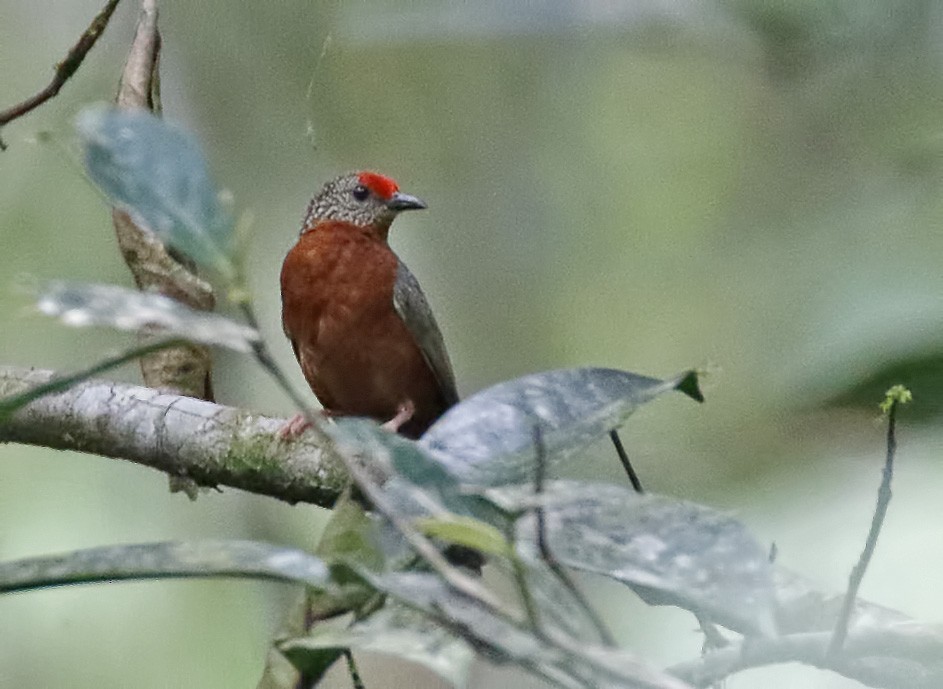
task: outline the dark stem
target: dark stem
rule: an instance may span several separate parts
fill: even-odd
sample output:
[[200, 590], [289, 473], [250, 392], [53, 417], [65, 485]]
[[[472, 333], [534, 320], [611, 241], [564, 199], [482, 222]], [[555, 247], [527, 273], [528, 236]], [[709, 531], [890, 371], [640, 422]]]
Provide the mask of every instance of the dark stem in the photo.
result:
[[365, 685], [363, 682], [350, 649], [345, 649], [344, 654], [347, 664], [348, 669], [354, 689], [365, 689]]
[[892, 495], [891, 484], [893, 473], [893, 464], [896, 452], [896, 415], [899, 402], [895, 400], [890, 405], [888, 413], [888, 424], [886, 444], [886, 459], [874, 514], [864, 548], [857, 563], [852, 570], [849, 579], [849, 584], [829, 646], [827, 654], [832, 659], [840, 653], [847, 636], [849, 623], [860, 586], [877, 544], [877, 540], [883, 524]]
[[[542, 630], [536, 605], [526, 579], [525, 565], [514, 549], [510, 556], [510, 560], [514, 577], [517, 584], [523, 605], [532, 631], [539, 638], [544, 639], [545, 635]], [[514, 547], [514, 535], [515, 527], [513, 523], [508, 526], [506, 538]]]
[[644, 491], [639, 478], [631, 464], [628, 456], [626, 452], [616, 429], [610, 430], [610, 437], [614, 445], [620, 460], [624, 468], [635, 491], [641, 495]]
[[0, 400], [0, 421], [19, 409], [44, 396], [65, 390], [81, 382], [98, 374], [157, 351], [188, 344], [187, 340], [177, 337], [170, 337], [128, 349], [117, 355], [103, 360], [88, 368], [72, 374], [58, 376], [45, 383], [38, 385], [23, 392]]
[[[270, 374], [277, 384], [288, 396], [296, 407], [300, 411], [311, 421], [314, 412], [310, 405], [296, 390], [273, 358], [264, 339], [260, 339], [253, 343], [253, 353], [256, 359], [266, 372]], [[261, 332], [258, 320], [251, 305], [245, 301], [241, 301], [239, 305], [247, 322], [247, 324], [258, 332]]]
[[[105, 29], [120, 0], [110, 0], [92, 21], [76, 43], [69, 51], [64, 59], [56, 65], [52, 81], [41, 91], [29, 98], [5, 110], [0, 112], [0, 128], [13, 120], [27, 114], [48, 100], [56, 96], [62, 87], [76, 72], [87, 54], [95, 44]], [[0, 150], [6, 150], [6, 144], [0, 138]]]
[[543, 441], [542, 430], [539, 425], [534, 425], [534, 442], [536, 453], [535, 462], [534, 491], [537, 499], [535, 509], [536, 535], [537, 545], [542, 558], [552, 572], [571, 594], [596, 629], [600, 638], [606, 646], [615, 647], [616, 643], [614, 638], [603, 621], [563, 566], [559, 562], [551, 551], [546, 535], [546, 522], [545, 511], [540, 499], [543, 493], [545, 480], [546, 466], [545, 446]]

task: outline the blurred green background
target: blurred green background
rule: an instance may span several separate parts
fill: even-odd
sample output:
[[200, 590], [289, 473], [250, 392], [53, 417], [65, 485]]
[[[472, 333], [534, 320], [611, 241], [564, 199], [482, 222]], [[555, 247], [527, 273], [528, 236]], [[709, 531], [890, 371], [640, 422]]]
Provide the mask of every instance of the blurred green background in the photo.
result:
[[[883, 458], [883, 427], [875, 422], [880, 395], [891, 381], [911, 384], [917, 400], [905, 413], [894, 503], [861, 595], [926, 620], [943, 619], [941, 524], [943, 345], [943, 6], [930, 0], [870, 2], [823, 0], [452, 2], [440, 0], [238, 3], [163, 3], [163, 97], [166, 115], [197, 132], [219, 180], [253, 218], [250, 276], [266, 333], [298, 384], [303, 382], [280, 332], [277, 273], [311, 194], [328, 178], [350, 169], [377, 168], [429, 203], [429, 210], [397, 220], [391, 241], [423, 283], [448, 342], [463, 395], [523, 373], [564, 366], [605, 365], [661, 376], [709, 363], [705, 406], [677, 397], [659, 401], [631, 419], [622, 435], [648, 488], [734, 512], [765, 542], [776, 541], [782, 562], [837, 590], [844, 585], [867, 532]], [[252, 687], [292, 592], [276, 585], [210, 581], [93, 586], [0, 597], [0, 685], [24, 687]], [[131, 284], [114, 244], [108, 211], [74, 164], [73, 116], [83, 105], [112, 98], [138, 9], [127, 1], [85, 64], [56, 100], [2, 131], [10, 148], [0, 158], [0, 363], [62, 369], [83, 366], [130, 340], [112, 332], [69, 330], [32, 313], [21, 284], [55, 277]], [[164, 476], [123, 462], [5, 445], [0, 448], [0, 559], [106, 544], [201, 537], [255, 538], [312, 547], [326, 512], [227, 491], [190, 501], [167, 491]], [[0, 107], [36, 92], [102, 3], [97, 0], [0, 0]], [[679, 611], [645, 609], [619, 586], [586, 577], [583, 581], [625, 644], [662, 664], [693, 657], [701, 644], [692, 617]], [[248, 360], [220, 352], [214, 376], [220, 402], [286, 415], [291, 407]], [[856, 682], [791, 666], [745, 673], [726, 686], [851, 688]], [[439, 686], [428, 673], [380, 658], [363, 658], [366, 686]], [[568, 474], [625, 482], [608, 446], [599, 446]], [[475, 686], [538, 686], [526, 677], [476, 665]], [[53, 143], [35, 144], [38, 132], [52, 132]], [[133, 366], [115, 376], [139, 380]], [[350, 686], [341, 672], [331, 686]]]

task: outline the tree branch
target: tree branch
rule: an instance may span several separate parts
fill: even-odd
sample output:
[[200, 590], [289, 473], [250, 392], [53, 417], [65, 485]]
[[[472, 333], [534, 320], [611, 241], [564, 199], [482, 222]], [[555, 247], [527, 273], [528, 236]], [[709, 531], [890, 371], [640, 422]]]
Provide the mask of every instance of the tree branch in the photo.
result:
[[[175, 476], [188, 478], [203, 486], [228, 486], [294, 503], [305, 502], [330, 508], [348, 482], [346, 471], [330, 459], [309, 433], [292, 442], [280, 440], [276, 435], [284, 420], [134, 385], [92, 380], [29, 404], [0, 426], [0, 442], [13, 442], [95, 454], [131, 461]], [[52, 371], [0, 365], [0, 397], [17, 394], [37, 384], [47, 382], [56, 374]]]
[[[70, 50], [64, 59], [56, 65], [54, 76], [50, 84], [36, 94], [25, 100], [0, 112], [0, 129], [11, 121], [27, 114], [37, 107], [56, 96], [62, 87], [78, 69], [87, 54], [95, 44], [105, 29], [120, 0], [109, 0], [105, 7], [100, 11]], [[0, 150], [6, 149], [6, 145], [0, 137]]]
[[[134, 385], [89, 380], [64, 392], [43, 397], [12, 415], [0, 428], [0, 442], [14, 442], [97, 454], [131, 461], [208, 486], [225, 485], [291, 502], [306, 502], [329, 508], [347, 484], [347, 474], [337, 461], [332, 463], [312, 433], [294, 442], [279, 441], [276, 433], [285, 421]], [[776, 567], [777, 621], [782, 636], [762, 639], [748, 638], [668, 669], [669, 673], [695, 686], [706, 687], [742, 669], [792, 661], [831, 670], [873, 686], [888, 689], [936, 689], [943, 685], [943, 627], [920, 622], [898, 612], [857, 598], [843, 654], [830, 656], [827, 648], [845, 596], [824, 593], [798, 575]], [[16, 394], [54, 377], [52, 371], [0, 366], [0, 397]]]
[[797, 662], [832, 671], [874, 687], [886, 689], [936, 689], [943, 686], [943, 626], [919, 622], [897, 611], [857, 598], [844, 652], [836, 657], [828, 653], [834, 627], [845, 598], [844, 594], [828, 594], [820, 591], [805, 578], [782, 567], [777, 567], [775, 584], [779, 609], [777, 620], [782, 636], [762, 639], [745, 639], [708, 653], [696, 660], [685, 662], [668, 668], [668, 672], [697, 687], [707, 687], [735, 673], [752, 668], [788, 662]]
[[[134, 223], [126, 212], [114, 208], [112, 215], [118, 245], [139, 289], [159, 292], [197, 310], [213, 311], [215, 300], [212, 286], [197, 275], [196, 265], [191, 260], [168, 249], [153, 232]], [[136, 32], [123, 70], [115, 103], [121, 108], [143, 108], [159, 113], [159, 59], [161, 40], [158, 25], [157, 0], [142, 0]], [[168, 390], [213, 402], [211, 379], [212, 356], [209, 347], [193, 344], [183, 344], [140, 358], [140, 364], [145, 385]]]
[[708, 687], [739, 671], [768, 665], [795, 662], [833, 671], [869, 686], [885, 689], [937, 689], [943, 685], [943, 634], [940, 629], [914, 622], [908, 626], [863, 630], [849, 633], [844, 654], [836, 657], [828, 654], [832, 631], [797, 634], [774, 638], [748, 639], [708, 653], [700, 659], [680, 664], [668, 669], [669, 673], [697, 687]]

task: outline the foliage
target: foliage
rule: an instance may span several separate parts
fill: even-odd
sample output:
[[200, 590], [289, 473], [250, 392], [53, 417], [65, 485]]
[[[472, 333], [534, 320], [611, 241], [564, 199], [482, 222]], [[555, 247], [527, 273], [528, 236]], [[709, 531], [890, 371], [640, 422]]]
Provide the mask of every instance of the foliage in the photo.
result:
[[[251, 542], [216, 542], [119, 546], [0, 564], [0, 592], [115, 579], [196, 576], [243, 576], [296, 582], [312, 590], [312, 625], [305, 632], [278, 639], [277, 649], [314, 682], [344, 649], [364, 649], [395, 655], [427, 666], [455, 686], [465, 686], [472, 657], [512, 664], [559, 687], [655, 687], [681, 689], [691, 685], [610, 644], [608, 633], [566, 573], [567, 568], [603, 575], [625, 584], [649, 604], [675, 606], [692, 611], [713, 642], [725, 642], [715, 623], [749, 640], [776, 637], [778, 609], [774, 571], [765, 551], [739, 520], [704, 506], [665, 496], [640, 494], [616, 486], [577, 481], [543, 481], [546, 467], [563, 465], [623, 424], [635, 409], [674, 389], [702, 400], [693, 370], [665, 381], [614, 369], [580, 368], [539, 373], [496, 385], [455, 406], [417, 443], [362, 420], [345, 420], [328, 428], [316, 425], [322, 444], [344, 462], [371, 510], [348, 498], [337, 510], [317, 555]], [[87, 170], [106, 195], [173, 246], [218, 271], [230, 294], [245, 294], [231, 246], [232, 227], [197, 146], [182, 131], [144, 113], [94, 109], [79, 116]], [[153, 295], [133, 295], [112, 286], [75, 286], [57, 282], [40, 295], [40, 309], [70, 325], [98, 324], [141, 332], [158, 331], [251, 354], [267, 369], [273, 366], [248, 310], [247, 327], [214, 315], [191, 312]], [[439, 549], [448, 544], [478, 549], [512, 585], [498, 588], [444, 560]], [[35, 399], [35, 395], [0, 407], [8, 415]], [[897, 390], [889, 409], [907, 396]]]

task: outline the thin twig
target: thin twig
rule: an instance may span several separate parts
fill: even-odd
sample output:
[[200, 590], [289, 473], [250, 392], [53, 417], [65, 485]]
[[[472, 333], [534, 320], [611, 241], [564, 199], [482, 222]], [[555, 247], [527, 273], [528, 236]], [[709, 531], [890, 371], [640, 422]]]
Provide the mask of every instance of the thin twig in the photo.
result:
[[893, 465], [896, 452], [896, 416], [899, 403], [909, 401], [909, 391], [906, 397], [902, 394], [895, 395], [896, 386], [888, 392], [887, 401], [888, 426], [886, 440], [886, 459], [874, 514], [864, 548], [857, 563], [852, 570], [849, 579], [849, 584], [835, 628], [828, 649], [828, 656], [833, 658], [840, 653], [846, 639], [850, 620], [860, 586], [877, 544], [877, 540], [884, 522], [892, 495], [891, 488], [893, 473]]
[[[113, 208], [112, 217], [116, 240], [122, 256], [140, 290], [157, 292], [197, 310], [212, 311], [216, 305], [212, 284], [199, 277], [195, 262], [166, 246], [151, 230], [137, 224], [127, 212]], [[118, 107], [128, 109], [145, 109], [159, 114], [159, 61], [161, 42], [158, 26], [158, 0], [142, 0], [135, 32], [121, 76], [115, 100]], [[211, 373], [213, 358], [210, 348], [204, 345], [192, 344], [155, 353], [140, 360], [141, 371], [145, 384], [156, 389], [171, 390], [183, 395], [213, 401]], [[150, 336], [142, 335], [144, 342]]]
[[506, 607], [487, 589], [477, 581], [449, 563], [447, 559], [428, 539], [397, 513], [374, 483], [369, 474], [353, 457], [337, 453], [357, 486], [370, 502], [371, 506], [395, 527], [418, 555], [452, 587], [463, 594], [489, 607], [491, 611], [505, 616], [514, 624], [520, 624], [520, 620], [514, 619], [506, 614]]
[[[26, 114], [57, 95], [62, 87], [77, 71], [87, 54], [95, 44], [105, 29], [120, 0], [110, 0], [92, 21], [88, 27], [69, 51], [64, 59], [56, 65], [52, 81], [44, 89], [27, 99], [7, 109], [0, 112], [0, 127]], [[6, 145], [0, 137], [0, 150], [6, 150]]]
[[515, 526], [512, 522], [508, 527], [506, 537], [508, 542], [512, 544], [512, 550], [509, 557], [515, 581], [532, 631], [537, 638], [546, 638], [542, 630], [536, 605], [526, 578], [526, 571], [524, 563], [514, 547], [514, 536]]
[[644, 491], [639, 478], [637, 474], [632, 466], [616, 429], [610, 430], [610, 437], [615, 447], [618, 456], [623, 466], [636, 493], [642, 494]]
[[74, 385], [101, 373], [151, 353], [172, 347], [180, 346], [188, 341], [175, 336], [154, 341], [125, 350], [119, 354], [102, 360], [88, 368], [74, 373], [57, 376], [47, 382], [6, 398], [0, 399], [0, 420], [30, 403], [47, 395], [66, 390]]
[[[310, 405], [297, 391], [280, 368], [271, 354], [264, 339], [260, 339], [253, 343], [253, 354], [258, 362], [288, 396], [299, 411], [303, 413], [309, 422], [313, 422], [314, 412]], [[248, 301], [243, 300], [239, 302], [239, 306], [249, 326], [261, 333], [259, 323], [252, 306]], [[317, 424], [311, 423], [321, 436], [323, 432]]]
[[365, 689], [365, 687], [350, 649], [345, 649], [344, 654], [347, 664], [348, 669], [354, 689]]
[[535, 510], [536, 536], [537, 546], [543, 560], [554, 574], [569, 591], [596, 629], [599, 636], [605, 645], [612, 647], [616, 647], [616, 641], [602, 619], [597, 613], [588, 600], [551, 551], [546, 535], [546, 524], [545, 511], [540, 499], [544, 489], [546, 466], [545, 446], [543, 441], [542, 430], [538, 423], [534, 425], [535, 464], [534, 491], [537, 498]]

